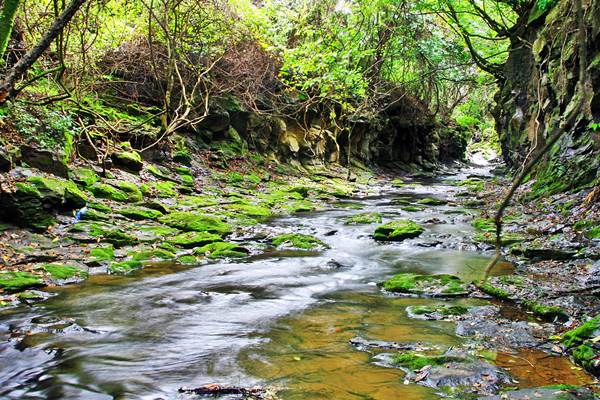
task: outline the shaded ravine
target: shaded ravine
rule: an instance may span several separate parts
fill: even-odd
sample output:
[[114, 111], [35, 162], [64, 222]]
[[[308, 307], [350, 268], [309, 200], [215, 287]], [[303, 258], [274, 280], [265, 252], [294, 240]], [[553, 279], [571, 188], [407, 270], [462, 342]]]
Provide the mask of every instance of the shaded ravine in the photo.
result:
[[[373, 196], [340, 203], [322, 212], [296, 215], [269, 221], [270, 229], [298, 231], [315, 234], [332, 248], [321, 253], [271, 252], [242, 262], [209, 264], [191, 268], [157, 265], [127, 277], [93, 276], [83, 284], [54, 289], [56, 296], [44, 303], [0, 311], [0, 397], [10, 399], [122, 399], [178, 398], [177, 388], [216, 382], [246, 386], [266, 382], [289, 388], [282, 398], [297, 399], [336, 398], [364, 398], [381, 399], [409, 393], [415, 399], [432, 397], [432, 390], [413, 385], [403, 385], [402, 371], [379, 368], [369, 364], [367, 355], [350, 348], [348, 338], [361, 333], [381, 340], [424, 340], [447, 345], [459, 343], [451, 323], [409, 320], [402, 309], [416, 300], [384, 297], [374, 284], [402, 271], [425, 273], [454, 273], [466, 279], [476, 279], [489, 257], [476, 251], [468, 238], [473, 232], [469, 222], [476, 211], [464, 210], [455, 214], [456, 206], [427, 207], [421, 212], [404, 212], [394, 200], [433, 197], [452, 199], [458, 189], [437, 181], [415, 186], [375, 188]], [[345, 226], [343, 218], [358, 212], [379, 211], [386, 220], [403, 217], [420, 221], [427, 230], [420, 238], [394, 244], [379, 244], [370, 238], [375, 225]], [[482, 174], [485, 170], [468, 170], [452, 179], [462, 179], [471, 173]], [[498, 273], [511, 273], [507, 266]], [[347, 205], [362, 206], [360, 211]]]

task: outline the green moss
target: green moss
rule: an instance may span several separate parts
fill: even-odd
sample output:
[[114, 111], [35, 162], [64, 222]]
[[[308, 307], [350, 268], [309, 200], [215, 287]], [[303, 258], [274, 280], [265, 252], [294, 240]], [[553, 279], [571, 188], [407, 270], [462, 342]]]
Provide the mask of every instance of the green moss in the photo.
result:
[[257, 175], [252, 173], [245, 175], [245, 180], [250, 183], [254, 185], [257, 185], [261, 183], [262, 181], [262, 179]]
[[32, 176], [28, 178], [28, 182], [35, 186], [38, 190], [41, 196], [51, 201], [54, 200], [59, 205], [63, 204], [75, 208], [79, 208], [84, 206], [88, 202], [88, 198], [73, 182], [58, 178], [49, 178], [38, 176]]
[[405, 184], [403, 180], [398, 178], [399, 179], [394, 179], [391, 183], [392, 186], [397, 188], [405, 186]]
[[419, 212], [424, 210], [424, 208], [422, 207], [414, 206], [408, 205], [410, 206], [405, 206], [401, 207], [401, 210], [408, 212]]
[[159, 219], [160, 222], [173, 227], [188, 231], [197, 231], [214, 233], [222, 235], [230, 234], [233, 228], [218, 218], [206, 215], [203, 215], [191, 212], [175, 212], [164, 216]]
[[138, 220], [142, 220], [146, 219], [153, 220], [157, 219], [163, 215], [161, 212], [153, 209], [141, 207], [129, 207], [117, 210], [118, 213], [122, 215], [131, 219]]
[[93, 193], [95, 197], [107, 199], [122, 202], [128, 201], [128, 195], [122, 191], [117, 189], [110, 185], [102, 183], [97, 182], [88, 189]]
[[118, 262], [110, 263], [112, 264], [108, 267], [108, 271], [113, 274], [126, 274], [138, 269], [142, 268], [142, 262], [135, 260], [127, 260], [129, 261]]
[[126, 202], [139, 202], [143, 200], [143, 196], [141, 191], [136, 184], [126, 181], [121, 181], [117, 183], [117, 187], [123, 192], [126, 193], [127, 197]]
[[415, 352], [408, 352], [395, 355], [393, 359], [393, 363], [400, 367], [402, 367], [414, 371], [419, 370], [427, 366], [442, 366], [452, 362], [460, 362], [465, 360], [461, 358], [445, 356], [429, 356]]
[[438, 305], [433, 306], [416, 306], [410, 307], [410, 312], [416, 315], [434, 314], [435, 313], [440, 314], [446, 316], [457, 316], [466, 314], [470, 310], [466, 307], [460, 306]]
[[476, 228], [476, 229], [480, 231], [492, 233], [496, 231], [496, 226], [494, 221], [490, 219], [476, 219], [472, 222], [472, 226]]
[[257, 217], [266, 218], [272, 215], [270, 209], [261, 206], [248, 204], [230, 204], [225, 207], [226, 209], [231, 210], [249, 217]]
[[42, 267], [46, 272], [50, 274], [52, 278], [59, 280], [64, 280], [76, 277], [87, 277], [87, 272], [80, 269], [76, 267], [67, 265], [59, 264], [47, 264]]
[[569, 318], [563, 309], [557, 306], [546, 306], [534, 301], [525, 301], [521, 303], [526, 309], [534, 313], [534, 315], [547, 319], [553, 319], [558, 318], [563, 319], [567, 319]]
[[113, 162], [116, 166], [121, 166], [128, 170], [135, 172], [142, 170], [142, 159], [140, 155], [137, 151], [124, 151], [120, 152], [112, 153], [111, 158]]
[[194, 264], [198, 263], [198, 259], [195, 256], [191, 255], [183, 255], [177, 259], [177, 262], [181, 264]]
[[510, 296], [508, 292], [487, 282], [477, 286], [483, 292], [489, 295], [499, 299], [509, 300]]
[[162, 260], [166, 260], [173, 259], [176, 257], [173, 253], [163, 249], [158, 248], [154, 249], [148, 248], [150, 249], [144, 249], [137, 251], [133, 251], [127, 254], [134, 260], [139, 261], [155, 260], [157, 259]]
[[430, 198], [426, 198], [419, 200], [418, 203], [424, 205], [437, 206], [444, 205], [448, 203], [447, 201], [438, 199]]
[[589, 320], [578, 327], [567, 332], [562, 335], [561, 341], [565, 346], [569, 348], [582, 343], [586, 340], [593, 338], [596, 333], [600, 330], [600, 316], [596, 316], [596, 317]]
[[89, 202], [87, 206], [88, 206], [89, 209], [93, 209], [104, 213], [108, 213], [112, 212], [112, 208], [105, 205], [101, 203], [95, 202]]
[[18, 291], [23, 290], [29, 288], [43, 286], [44, 284], [41, 278], [37, 276], [27, 272], [22, 272], [17, 271], [13, 272], [0, 272], [0, 288], [1, 288], [7, 291]]
[[175, 197], [179, 194], [176, 189], [176, 183], [168, 181], [162, 182], [154, 182], [148, 184], [149, 188], [151, 189], [155, 196], [162, 198], [170, 198]]
[[329, 248], [329, 246], [320, 240], [313, 236], [303, 234], [292, 233], [288, 234], [283, 234], [272, 238], [271, 243], [275, 246], [287, 246], [301, 249], [310, 250], [318, 248]]
[[103, 212], [90, 208], [88, 208], [87, 211], [81, 214], [80, 219], [84, 221], [104, 221], [109, 220], [110, 216]]
[[90, 168], [86, 168], [80, 167], [82, 168], [76, 168], [70, 171], [69, 175], [75, 182], [79, 183], [84, 186], [87, 187], [91, 186], [100, 180], [100, 177]]
[[293, 186], [288, 188], [285, 190], [289, 193], [295, 193], [299, 195], [303, 198], [305, 198], [308, 196], [309, 192], [309, 188], [305, 186]]
[[380, 223], [382, 222], [382, 218], [380, 213], [375, 212], [373, 213], [364, 213], [356, 214], [345, 219], [345, 224], [351, 225], [360, 224], [369, 224]]
[[314, 206], [310, 201], [306, 200], [301, 200], [303, 201], [294, 201], [286, 202], [285, 207], [284, 207], [288, 212], [292, 213], [309, 212], [313, 210]]
[[587, 231], [586, 230], [585, 236], [590, 239], [600, 239], [600, 226], [597, 226], [593, 228]]
[[[501, 239], [501, 243], [504, 247], [509, 245], [523, 242], [525, 240], [524, 236], [523, 236], [518, 233], [511, 232], [507, 232], [502, 234]], [[473, 241], [489, 244], [496, 244], [496, 235], [493, 233], [484, 232], [486, 233], [479, 233], [473, 236]]]
[[422, 275], [411, 273], [404, 273], [396, 275], [382, 284], [385, 290], [396, 293], [420, 294], [431, 295], [460, 295], [468, 293], [468, 284], [464, 282], [459, 278], [455, 276], [446, 274], [430, 275]]
[[115, 259], [114, 248], [113, 246], [106, 246], [94, 248], [90, 250], [90, 256], [94, 258], [92, 259], [97, 262], [111, 261]]
[[575, 361], [589, 371], [596, 371], [600, 368], [595, 365], [595, 361], [600, 355], [591, 346], [583, 344], [577, 347], [571, 352]]
[[177, 235], [168, 239], [168, 243], [173, 245], [182, 247], [187, 248], [192, 248], [204, 245], [222, 240], [220, 235], [207, 232], [195, 232], [191, 231], [193, 232], [188, 232]]
[[374, 239], [381, 241], [401, 241], [407, 239], [416, 237], [422, 234], [424, 230], [421, 226], [414, 222], [409, 220], [396, 220], [377, 227], [374, 233]]
[[177, 229], [165, 226], [159, 226], [143, 226], [139, 228], [140, 232], [147, 233], [153, 235], [157, 237], [167, 237], [178, 234], [181, 232]]
[[482, 191], [483, 190], [485, 185], [484, 181], [483, 181], [479, 179], [471, 178], [463, 181], [458, 184], [459, 186], [466, 187], [470, 193], [477, 193]]
[[238, 244], [227, 242], [214, 242], [201, 247], [194, 250], [196, 254], [208, 256], [210, 258], [239, 258], [244, 257], [248, 255], [249, 251], [243, 247], [239, 246]]
[[107, 232], [103, 232], [103, 238], [105, 242], [112, 244], [117, 247], [121, 247], [125, 246], [132, 245], [138, 242], [137, 238], [119, 229], [110, 231]]

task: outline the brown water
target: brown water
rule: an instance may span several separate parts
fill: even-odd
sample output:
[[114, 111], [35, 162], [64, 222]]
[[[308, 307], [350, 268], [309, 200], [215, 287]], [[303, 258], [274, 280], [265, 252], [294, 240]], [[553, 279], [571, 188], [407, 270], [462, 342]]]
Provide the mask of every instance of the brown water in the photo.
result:
[[[370, 354], [356, 350], [347, 343], [351, 337], [396, 341], [421, 341], [445, 347], [462, 343], [454, 334], [454, 323], [412, 320], [406, 316], [405, 306], [438, 302], [443, 300], [386, 297], [373, 285], [399, 272], [454, 273], [466, 279], [476, 279], [490, 255], [470, 250], [468, 236], [472, 234], [469, 215], [448, 214], [454, 206], [436, 207], [408, 215], [393, 203], [394, 198], [452, 197], [456, 189], [437, 182], [424, 186], [396, 189], [354, 201], [365, 206], [363, 211], [335, 207], [323, 212], [293, 216], [269, 222], [276, 229], [296, 229], [319, 236], [332, 247], [321, 253], [275, 253], [236, 263], [217, 263], [189, 268], [161, 264], [126, 277], [94, 276], [81, 285], [55, 289], [56, 296], [40, 305], [0, 310], [0, 399], [179, 399], [177, 388], [217, 382], [244, 386], [263, 384], [284, 387], [282, 399], [436, 399], [434, 391], [417, 385], [405, 385], [402, 371], [373, 365]], [[523, 387], [543, 384], [584, 382], [589, 378], [564, 358], [548, 357], [544, 353], [522, 352], [512, 355], [498, 354], [497, 363], [508, 368]], [[370, 238], [374, 226], [344, 226], [342, 218], [357, 212], [380, 211], [386, 220], [405, 216], [424, 223], [426, 231], [421, 238], [394, 244], [378, 244]], [[478, 300], [454, 299], [450, 303], [481, 304]], [[506, 262], [496, 273], [511, 273], [512, 269]], [[435, 247], [436, 243], [452, 244], [453, 250]], [[425, 221], [438, 217], [442, 223]]]

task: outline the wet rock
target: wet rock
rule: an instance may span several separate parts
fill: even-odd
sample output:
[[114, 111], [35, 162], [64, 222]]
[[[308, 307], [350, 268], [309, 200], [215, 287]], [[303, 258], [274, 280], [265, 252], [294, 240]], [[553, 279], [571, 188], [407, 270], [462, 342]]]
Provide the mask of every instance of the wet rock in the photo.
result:
[[586, 276], [584, 278], [584, 286], [588, 288], [600, 286], [600, 260], [594, 263], [593, 265], [588, 268]]
[[534, 260], [569, 260], [573, 258], [577, 255], [577, 250], [572, 249], [560, 248], [525, 248], [523, 251], [523, 255], [528, 258]]
[[378, 340], [370, 340], [360, 337], [356, 337], [351, 339], [350, 339], [349, 343], [353, 346], [362, 351], [366, 351], [370, 349], [396, 350], [413, 351], [426, 351], [436, 349], [432, 345], [428, 345], [416, 342], [405, 343], [401, 343]]
[[591, 390], [584, 388], [569, 388], [568, 385], [557, 385], [554, 387], [546, 387], [508, 391], [500, 395], [480, 397], [478, 400], [530, 400], [534, 399], [539, 400], [593, 400], [598, 398]]
[[21, 146], [21, 153], [20, 162], [37, 169], [63, 178], [68, 178], [68, 168], [64, 162], [53, 152], [36, 148], [28, 145]]
[[380, 213], [375, 212], [373, 213], [361, 213], [350, 216], [345, 219], [345, 224], [350, 225], [373, 224], [382, 222], [382, 218]]
[[12, 271], [6, 271], [4, 272], [0, 272], [0, 288], [9, 291], [18, 291], [30, 288], [45, 286], [41, 278], [28, 272]]
[[468, 313], [469, 309], [466, 307], [455, 305], [435, 305], [433, 306], [411, 306], [406, 309], [407, 313], [410, 318], [425, 320], [450, 320]]
[[527, 348], [536, 347], [540, 341], [537, 337], [546, 338], [553, 334], [554, 330], [552, 326], [548, 324], [536, 324], [523, 321], [512, 321], [500, 318], [496, 314], [498, 310], [497, 307], [491, 306], [485, 307], [477, 307], [471, 310], [463, 319], [457, 323], [456, 332], [457, 336], [470, 337], [479, 341], [482, 345], [488, 348]]
[[208, 384], [197, 388], [187, 388], [183, 387], [179, 389], [179, 393], [184, 393], [198, 395], [204, 397], [208, 396], [213, 397], [218, 397], [234, 395], [238, 398], [257, 400], [267, 399], [267, 390], [261, 387], [244, 388], [244, 387], [215, 384]]
[[420, 236], [425, 231], [421, 226], [414, 222], [409, 220], [396, 220], [377, 227], [374, 233], [374, 239], [380, 241], [403, 241], [403, 240]]
[[496, 393], [503, 385], [511, 382], [509, 375], [502, 369], [479, 359], [461, 350], [451, 349], [440, 355], [432, 355], [428, 353], [409, 351], [392, 355], [388, 354], [378, 355], [374, 358], [385, 366], [403, 369], [407, 373], [406, 382], [412, 382], [425, 386], [441, 390], [445, 393], [451, 393], [461, 398], [469, 394], [490, 395]]
[[114, 166], [118, 168], [133, 172], [138, 172], [142, 170], [143, 166], [143, 162], [141, 157], [139, 153], [133, 150], [128, 151], [115, 152], [111, 154], [111, 159]]
[[235, 243], [227, 242], [213, 242], [198, 248], [194, 250], [194, 254], [203, 255], [213, 259], [220, 258], [239, 258], [246, 257], [250, 252], [249, 250]]
[[302, 234], [290, 233], [292, 234], [284, 234], [276, 236], [271, 239], [271, 243], [275, 246], [285, 248], [295, 248], [299, 249], [308, 250], [324, 249], [329, 248], [329, 246], [314, 236]]
[[384, 289], [389, 292], [428, 296], [461, 296], [469, 294], [468, 284], [464, 282], [459, 278], [455, 276], [446, 274], [430, 275], [422, 275], [410, 273], [403, 273], [397, 275], [381, 284]]

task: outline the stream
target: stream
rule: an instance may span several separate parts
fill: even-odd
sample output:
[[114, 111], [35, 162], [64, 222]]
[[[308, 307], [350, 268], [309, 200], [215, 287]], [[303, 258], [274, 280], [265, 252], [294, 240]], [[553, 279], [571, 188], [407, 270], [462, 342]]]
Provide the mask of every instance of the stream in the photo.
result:
[[[411, 305], [438, 304], [444, 300], [387, 296], [375, 285], [399, 272], [454, 274], [466, 279], [478, 278], [490, 255], [474, 251], [468, 237], [474, 233], [470, 221], [479, 212], [450, 205], [429, 207], [419, 212], [403, 212], [396, 200], [431, 197], [453, 199], [460, 189], [444, 183], [444, 179], [462, 180], [471, 174], [486, 174], [487, 168], [473, 168], [417, 186], [374, 188], [374, 194], [332, 205], [324, 211], [298, 214], [269, 221], [272, 226], [316, 235], [332, 248], [322, 252], [271, 252], [236, 263], [214, 263], [191, 268], [161, 263], [128, 276], [95, 275], [82, 284], [53, 288], [54, 296], [44, 303], [0, 310], [0, 399], [168, 399], [187, 398], [177, 389], [211, 383], [223, 383], [240, 386], [271, 385], [282, 388], [281, 399], [437, 399], [436, 390], [405, 382], [401, 369], [384, 368], [371, 363], [369, 353], [358, 351], [347, 342], [355, 336], [388, 341], [422, 341], [451, 347], [465, 340], [455, 335], [453, 322], [416, 320], [408, 318], [404, 308]], [[584, 384], [590, 379], [565, 359], [530, 350], [497, 355], [496, 363], [508, 369], [519, 388], [554, 384]], [[423, 224], [427, 231], [419, 238], [391, 244], [376, 243], [371, 237], [374, 225], [345, 225], [343, 218], [356, 213], [380, 211], [385, 221], [400, 217], [413, 219]], [[452, 299], [443, 304], [479, 305], [490, 303], [485, 299]], [[496, 274], [512, 274], [511, 264], [503, 263]]]

